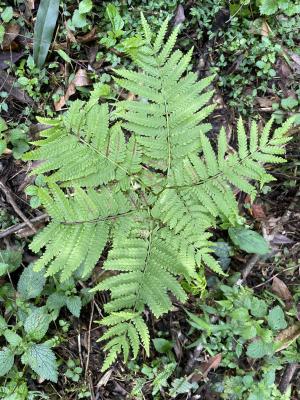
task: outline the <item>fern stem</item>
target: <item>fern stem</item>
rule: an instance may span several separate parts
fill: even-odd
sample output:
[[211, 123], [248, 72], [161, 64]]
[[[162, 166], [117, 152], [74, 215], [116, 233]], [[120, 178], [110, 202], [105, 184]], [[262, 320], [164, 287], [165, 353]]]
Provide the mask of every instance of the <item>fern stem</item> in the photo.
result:
[[137, 212], [139, 210], [135, 209], [137, 210], [131, 210], [127, 212], [122, 213], [104, 217], [100, 218], [93, 219], [89, 220], [79, 221], [65, 221], [61, 223], [64, 225], [73, 225], [78, 224], [89, 223], [102, 222], [107, 220], [111, 220], [128, 215], [129, 214]]

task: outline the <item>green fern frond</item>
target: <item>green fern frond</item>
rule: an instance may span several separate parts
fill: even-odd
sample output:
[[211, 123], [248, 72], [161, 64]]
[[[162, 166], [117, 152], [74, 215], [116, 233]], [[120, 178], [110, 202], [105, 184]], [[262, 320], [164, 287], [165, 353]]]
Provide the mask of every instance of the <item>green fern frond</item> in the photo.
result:
[[289, 119], [272, 133], [272, 120], [260, 131], [256, 123], [252, 122], [249, 134], [240, 118], [237, 124], [237, 150], [229, 149], [225, 128], [221, 129], [215, 145], [206, 135], [212, 126], [204, 121], [214, 109], [214, 105], [209, 104], [214, 92], [208, 88], [215, 77], [207, 77], [198, 81], [197, 74], [189, 71], [192, 49], [185, 55], [178, 49], [174, 51], [178, 28], [173, 31], [166, 41], [168, 23], [166, 19], [155, 37], [143, 15], [144, 43], [134, 48], [133, 57], [139, 71], [121, 69], [115, 71], [117, 83], [137, 96], [137, 100], [117, 101], [112, 111], [107, 104], [99, 104], [95, 91], [88, 102], [75, 101], [64, 115], [53, 120], [39, 119], [50, 128], [40, 132], [41, 139], [34, 142], [36, 148], [25, 155], [24, 159], [42, 161], [32, 173], [45, 174], [46, 187], [37, 188], [37, 195], [50, 216], [50, 223], [37, 234], [30, 245], [32, 252], [44, 251], [35, 264], [37, 271], [45, 267], [48, 275], [59, 275], [61, 280], [66, 280], [75, 272], [81, 271], [84, 277], [90, 274], [105, 248], [109, 252], [103, 267], [107, 276], [92, 290], [110, 292], [110, 299], [104, 308], [107, 315], [100, 322], [106, 330], [101, 338], [107, 355], [102, 370], [106, 370], [122, 354], [125, 361], [132, 355], [135, 359], [142, 347], [148, 356], [150, 344], [149, 331], [142, 314], [147, 308], [156, 318], [170, 311], [174, 300], [184, 302], [187, 296], [181, 285], [180, 279], [192, 280], [202, 274], [205, 266], [221, 275], [225, 275], [214, 257], [210, 229], [221, 223], [223, 227], [240, 225], [240, 219], [236, 194], [238, 190], [255, 197], [258, 182], [260, 186], [274, 179], [266, 170], [263, 164], [284, 162], [285, 146], [291, 138], [287, 134], [295, 119]]
[[201, 95], [201, 93], [212, 81], [211, 77], [195, 84], [197, 77], [195, 73], [189, 73], [185, 76], [181, 76], [187, 71], [192, 55], [192, 49], [185, 55], [179, 50], [172, 53], [178, 33], [178, 27], [173, 31], [164, 45], [163, 40], [168, 22], [164, 22], [153, 44], [153, 34], [149, 31], [149, 27], [143, 18], [144, 31], [147, 45], [140, 49], [140, 54], [133, 60], [142, 68], [142, 72], [132, 72], [121, 70], [115, 71], [118, 76], [115, 80], [122, 87], [140, 97], [145, 99], [149, 103], [141, 103], [136, 107], [133, 102], [124, 101], [117, 104], [116, 110], [117, 116], [123, 119], [124, 128], [134, 133], [137, 141], [147, 158], [147, 163], [155, 168], [159, 162], [163, 170], [170, 173], [171, 169], [176, 167], [179, 160], [192, 153], [196, 154], [201, 144], [199, 132], [205, 133], [211, 127], [200, 123], [213, 111], [214, 106], [205, 106], [213, 95], [213, 90]]

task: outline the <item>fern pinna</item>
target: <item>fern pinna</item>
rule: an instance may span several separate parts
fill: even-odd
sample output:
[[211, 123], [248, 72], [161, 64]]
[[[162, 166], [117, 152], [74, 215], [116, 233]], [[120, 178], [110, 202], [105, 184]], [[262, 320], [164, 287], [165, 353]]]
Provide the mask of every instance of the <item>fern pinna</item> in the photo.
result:
[[143, 15], [144, 40], [142, 45], [129, 50], [139, 71], [116, 70], [116, 83], [136, 96], [137, 100], [117, 101], [111, 111], [106, 103], [99, 104], [96, 88], [88, 102], [74, 101], [65, 115], [53, 120], [39, 120], [51, 126], [40, 134], [44, 138], [34, 143], [36, 148], [25, 156], [25, 160], [43, 160], [34, 170], [35, 174], [45, 174], [46, 186], [38, 188], [37, 193], [52, 219], [47, 227], [37, 234], [30, 246], [34, 253], [44, 249], [43, 254], [36, 263], [36, 270], [46, 267], [48, 275], [59, 274], [62, 280], [68, 279], [75, 271], [84, 277], [89, 275], [106, 247], [110, 249], [103, 267], [109, 275], [92, 290], [109, 290], [112, 298], [104, 307], [108, 315], [99, 322], [108, 328], [100, 340], [106, 341], [105, 349], [108, 353], [102, 369], [107, 369], [122, 352], [126, 361], [131, 353], [136, 358], [141, 347], [149, 354], [149, 332], [142, 313], [148, 307], [156, 318], [171, 310], [173, 298], [183, 303], [188, 298], [180, 283], [181, 278], [190, 280], [203, 271], [205, 265], [219, 274], [224, 274], [212, 254], [209, 229], [219, 223], [236, 227], [240, 222], [234, 187], [255, 197], [255, 186], [249, 182], [258, 181], [261, 185], [273, 179], [264, 169], [263, 163], [283, 163], [284, 146], [290, 139], [286, 135], [294, 120], [289, 120], [271, 134], [272, 120], [260, 131], [253, 121], [248, 138], [243, 123], [240, 119], [237, 126], [238, 151], [229, 151], [224, 128], [220, 130], [216, 152], [206, 135], [212, 126], [203, 120], [214, 110], [214, 105], [207, 105], [214, 92], [206, 90], [214, 77], [198, 80], [196, 73], [188, 71], [193, 50], [184, 55], [180, 50], [173, 51], [178, 33], [176, 28], [164, 43], [168, 25], [166, 20], [155, 38]]

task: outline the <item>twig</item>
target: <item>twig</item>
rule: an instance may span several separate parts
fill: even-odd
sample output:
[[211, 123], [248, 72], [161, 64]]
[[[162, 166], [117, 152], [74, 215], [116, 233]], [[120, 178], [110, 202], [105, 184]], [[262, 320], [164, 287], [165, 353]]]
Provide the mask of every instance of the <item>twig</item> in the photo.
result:
[[279, 384], [279, 389], [282, 394], [285, 393], [296, 371], [299, 366], [300, 365], [296, 363], [292, 363], [288, 365], [285, 370]]
[[[12, 226], [0, 232], [0, 239], [10, 235], [20, 230], [21, 229], [22, 229], [29, 225], [28, 224], [27, 222], [23, 222]], [[48, 218], [48, 214], [42, 214], [38, 216], [34, 218], [33, 218], [29, 221], [31, 224], [42, 221]]]
[[36, 233], [36, 230], [34, 226], [33, 225], [18, 207], [12, 196], [10, 191], [2, 181], [0, 181], [0, 188], [3, 192], [5, 195], [7, 200], [10, 204], [18, 216]]
[[252, 289], [255, 289], [265, 285], [270, 282], [276, 277], [289, 270], [295, 269], [296, 268], [294, 265], [293, 267], [289, 267], [285, 269], [281, 270], [281, 271], [274, 275], [270, 278], [263, 282], [253, 287]]
[[88, 348], [86, 360], [85, 373], [85, 377], [87, 377], [88, 370], [90, 358], [91, 340], [91, 327], [94, 315], [94, 308], [95, 302], [96, 301], [92, 300], [91, 314], [89, 322], [88, 335]]

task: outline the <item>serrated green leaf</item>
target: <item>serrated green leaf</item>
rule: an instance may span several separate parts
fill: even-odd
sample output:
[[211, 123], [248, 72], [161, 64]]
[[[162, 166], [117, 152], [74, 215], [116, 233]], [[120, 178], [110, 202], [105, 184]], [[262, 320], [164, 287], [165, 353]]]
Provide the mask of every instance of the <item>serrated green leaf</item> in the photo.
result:
[[32, 370], [38, 374], [41, 378], [49, 380], [56, 383], [58, 378], [56, 358], [54, 353], [47, 345], [43, 344], [32, 344], [23, 355], [21, 359], [22, 363], [26, 365], [29, 365]]
[[40, 295], [42, 291], [46, 281], [44, 274], [45, 273], [44, 269], [38, 272], [34, 271], [34, 267], [31, 263], [27, 268], [25, 268], [20, 277], [18, 282], [17, 289], [19, 293], [22, 298], [27, 299], [35, 298]]
[[74, 316], [79, 318], [82, 305], [81, 298], [78, 296], [69, 296], [71, 297], [67, 297], [66, 304], [66, 305], [68, 309]]
[[266, 316], [268, 308], [268, 307], [267, 303], [263, 300], [256, 298], [258, 297], [253, 297], [251, 300], [251, 307], [250, 311], [253, 316], [259, 318]]
[[0, 351], [0, 376], [4, 376], [5, 375], [9, 372], [12, 367], [14, 363], [14, 355], [12, 351], [8, 348], [4, 347], [2, 351]]
[[246, 251], [248, 253], [253, 253], [257, 254], [262, 255], [268, 254], [270, 251], [269, 246], [267, 242], [261, 235], [256, 232], [246, 228], [240, 227], [235, 228], [229, 228], [228, 232], [231, 240], [238, 247], [242, 250]]
[[47, 298], [46, 305], [49, 310], [58, 310], [63, 307], [66, 303], [67, 297], [63, 294], [58, 292], [54, 292]]
[[33, 55], [34, 60], [37, 67], [41, 68], [46, 60], [47, 55], [52, 39], [54, 30], [58, 16], [59, 4], [59, 0], [42, 0], [39, 6], [36, 20], [34, 30]]
[[6, 329], [4, 332], [4, 336], [8, 343], [13, 347], [17, 347], [22, 342], [22, 338], [15, 332], [9, 329]]
[[268, 323], [271, 329], [275, 330], [279, 330], [283, 329], [287, 327], [287, 323], [284, 316], [284, 313], [281, 307], [280, 306], [276, 306], [270, 310], [268, 315], [267, 318]]
[[22, 259], [22, 254], [20, 251], [8, 250], [1, 250], [0, 253], [0, 276], [7, 275], [5, 274], [10, 273], [14, 271], [20, 266]]
[[7, 328], [7, 324], [5, 319], [0, 314], [0, 332]]
[[50, 321], [50, 316], [46, 313], [44, 308], [38, 308], [34, 310], [33, 310], [26, 319], [24, 324], [24, 328], [29, 338], [35, 340], [40, 340], [44, 337], [48, 330]]
[[263, 358], [264, 356], [272, 354], [274, 350], [274, 345], [271, 343], [265, 343], [260, 339], [250, 343], [247, 349], [247, 356], [248, 356], [255, 359]]

